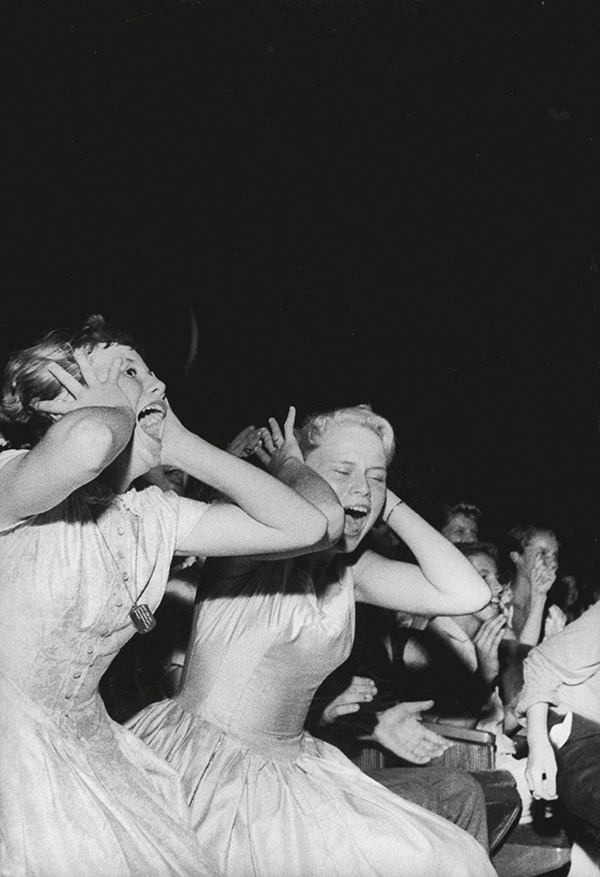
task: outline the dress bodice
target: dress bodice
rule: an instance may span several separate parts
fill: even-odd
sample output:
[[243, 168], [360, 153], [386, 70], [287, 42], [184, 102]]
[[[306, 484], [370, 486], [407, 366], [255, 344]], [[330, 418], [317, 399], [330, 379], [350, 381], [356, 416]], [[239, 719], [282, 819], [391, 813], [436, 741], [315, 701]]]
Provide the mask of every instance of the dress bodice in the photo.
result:
[[[0, 750], [0, 873], [33, 877], [143, 877], [198, 877], [219, 872], [205, 861], [189, 823], [189, 814], [179, 779], [173, 770], [122, 726], [110, 720], [98, 691], [99, 680], [120, 647], [136, 633], [128, 613], [138, 597], [154, 611], [163, 595], [173, 549], [205, 511], [201, 504], [187, 506], [174, 494], [168, 496], [156, 488], [117, 496], [95, 484], [76, 491], [54, 508], [0, 530], [0, 711], [3, 735]], [[16, 452], [0, 453], [0, 467]]]
[[317, 686], [349, 655], [354, 633], [354, 585], [351, 565], [341, 555], [328, 570], [328, 586], [317, 595], [302, 560], [264, 561], [233, 575], [238, 561], [207, 561], [201, 576], [193, 637], [187, 655], [182, 690], [176, 699], [152, 703], [126, 724], [175, 768], [181, 777], [199, 840], [216, 856], [221, 872], [236, 877], [338, 877], [342, 874], [373, 877], [492, 877], [493, 872], [482, 845], [452, 824], [383, 788], [333, 747], [304, 730], [305, 717]]
[[133, 490], [119, 497], [95, 484], [77, 491], [50, 511], [36, 515], [0, 532], [0, 616], [4, 633], [0, 639], [0, 660], [5, 681], [51, 714], [76, 717], [77, 711], [97, 694], [98, 682], [121, 647], [136, 633], [128, 614], [137, 598], [154, 612], [160, 602], [168, 577], [170, 559], [176, 544], [179, 521], [178, 497], [151, 488], [140, 493]]
[[351, 574], [341, 566], [322, 596], [317, 598], [311, 577], [293, 560], [262, 563], [246, 575], [236, 578], [211, 578], [206, 587], [201, 583], [202, 599], [198, 604], [193, 643], [189, 649], [179, 701], [181, 706], [255, 746], [292, 745], [302, 733], [307, 712], [315, 692], [325, 677], [347, 657], [351, 648], [354, 629], [354, 594]]

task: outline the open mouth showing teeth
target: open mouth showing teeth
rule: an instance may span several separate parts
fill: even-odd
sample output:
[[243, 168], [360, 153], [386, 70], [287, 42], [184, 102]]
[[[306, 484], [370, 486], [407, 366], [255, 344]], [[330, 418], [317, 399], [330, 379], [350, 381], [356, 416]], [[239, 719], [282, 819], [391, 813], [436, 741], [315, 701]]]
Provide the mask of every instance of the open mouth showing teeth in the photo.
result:
[[150, 432], [162, 422], [166, 415], [166, 407], [160, 403], [156, 402], [147, 406], [138, 413], [137, 418], [138, 422], [143, 429]]
[[365, 518], [367, 514], [366, 509], [358, 507], [349, 507], [345, 509], [345, 513], [355, 520], [361, 520]]
[[345, 513], [345, 522], [344, 531], [347, 536], [357, 535], [361, 531], [368, 514], [367, 510], [361, 507], [348, 507], [344, 509]]

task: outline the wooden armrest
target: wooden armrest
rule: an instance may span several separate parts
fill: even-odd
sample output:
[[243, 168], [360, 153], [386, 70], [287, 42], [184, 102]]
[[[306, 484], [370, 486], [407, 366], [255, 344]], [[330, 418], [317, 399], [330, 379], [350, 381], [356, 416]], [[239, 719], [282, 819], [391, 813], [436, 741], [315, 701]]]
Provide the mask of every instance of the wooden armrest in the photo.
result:
[[433, 723], [424, 722], [423, 724], [431, 730], [452, 741], [453, 745], [439, 757], [431, 760], [430, 764], [448, 767], [452, 769], [475, 770], [486, 770], [495, 769], [495, 761], [496, 741], [494, 733], [439, 722]]
[[480, 745], [492, 745], [495, 749], [495, 735], [490, 732], [482, 730], [468, 728], [443, 722], [422, 722], [423, 725], [434, 732], [453, 740], [469, 742]]

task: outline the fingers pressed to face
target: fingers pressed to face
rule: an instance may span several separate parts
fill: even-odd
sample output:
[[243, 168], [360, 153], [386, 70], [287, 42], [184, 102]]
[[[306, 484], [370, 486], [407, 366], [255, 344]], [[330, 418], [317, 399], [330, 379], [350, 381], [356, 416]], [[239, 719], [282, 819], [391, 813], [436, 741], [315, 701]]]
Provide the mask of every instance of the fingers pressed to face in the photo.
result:
[[[99, 380], [95, 369], [92, 364], [88, 354], [82, 349], [73, 351], [73, 356], [79, 367], [84, 380], [88, 386], [99, 383]], [[110, 370], [111, 374], [113, 370], [114, 362], [112, 362]]]
[[[116, 357], [111, 363], [108, 373], [107, 377], [107, 381], [112, 382], [117, 381], [119, 375], [121, 371], [123, 361], [121, 357]], [[90, 383], [86, 376], [82, 371], [87, 382]]]
[[57, 363], [48, 363], [48, 370], [53, 377], [70, 393], [73, 398], [78, 398], [82, 389], [81, 383], [71, 375], [61, 366]]

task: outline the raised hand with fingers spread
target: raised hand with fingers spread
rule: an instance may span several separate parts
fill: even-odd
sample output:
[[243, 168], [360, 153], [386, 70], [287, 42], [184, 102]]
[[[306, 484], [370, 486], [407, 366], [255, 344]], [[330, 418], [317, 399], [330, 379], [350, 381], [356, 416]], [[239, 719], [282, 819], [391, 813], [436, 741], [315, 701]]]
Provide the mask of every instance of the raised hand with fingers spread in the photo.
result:
[[85, 407], [121, 407], [135, 411], [140, 392], [127, 394], [122, 372], [123, 358], [117, 355], [112, 361], [103, 375], [87, 353], [82, 350], [75, 350], [72, 355], [81, 372], [81, 381], [76, 378], [57, 362], [48, 362], [47, 370], [63, 388], [62, 392], [53, 399], [37, 400], [32, 404], [37, 410], [58, 416], [62, 416], [72, 411]]
[[255, 448], [255, 453], [267, 470], [276, 475], [289, 459], [304, 460], [294, 432], [294, 426], [296, 414], [295, 406], [290, 406], [284, 425], [283, 432], [275, 418], [269, 418], [269, 427], [261, 429], [261, 442]]

